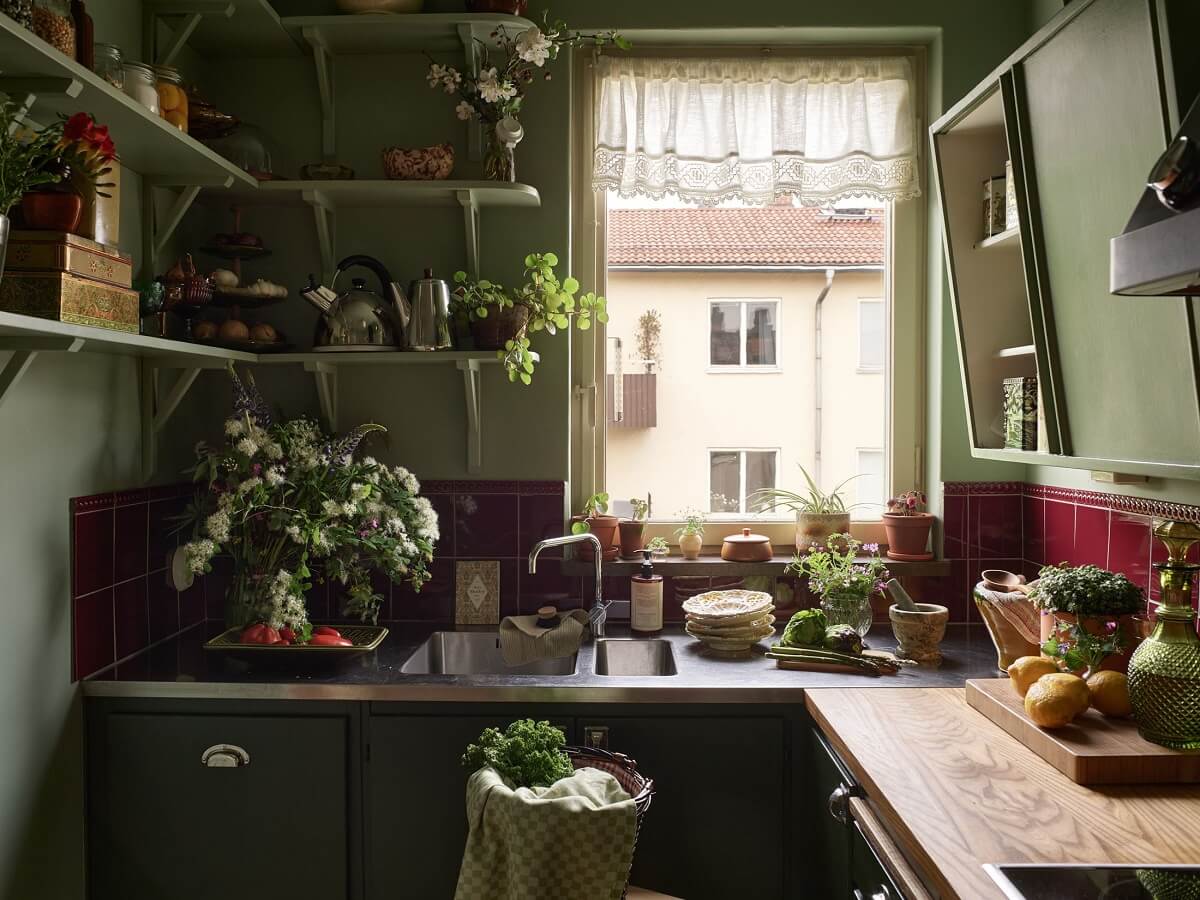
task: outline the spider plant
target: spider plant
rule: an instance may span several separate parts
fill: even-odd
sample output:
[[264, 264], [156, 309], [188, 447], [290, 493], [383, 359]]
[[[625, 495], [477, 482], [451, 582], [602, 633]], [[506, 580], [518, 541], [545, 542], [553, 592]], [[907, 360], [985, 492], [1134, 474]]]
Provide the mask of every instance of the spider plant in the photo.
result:
[[807, 484], [807, 492], [800, 493], [778, 488], [763, 488], [752, 493], [749, 498], [750, 505], [755, 512], [760, 512], [781, 507], [797, 514], [818, 515], [843, 514], [854, 508], [863, 504], [846, 505], [841, 492], [845, 485], [860, 475], [855, 475], [845, 479], [828, 492], [822, 491], [807, 471], [801, 464], [797, 464]]

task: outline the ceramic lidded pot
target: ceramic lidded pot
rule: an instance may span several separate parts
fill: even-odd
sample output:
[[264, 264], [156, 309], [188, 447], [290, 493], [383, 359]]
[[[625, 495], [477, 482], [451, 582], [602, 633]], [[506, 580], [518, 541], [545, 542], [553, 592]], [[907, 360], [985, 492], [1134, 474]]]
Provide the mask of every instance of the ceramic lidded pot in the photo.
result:
[[773, 549], [768, 536], [752, 533], [750, 528], [743, 528], [740, 534], [728, 535], [723, 542], [721, 552], [721, 558], [726, 561], [743, 562], [762, 562], [769, 561], [773, 556]]

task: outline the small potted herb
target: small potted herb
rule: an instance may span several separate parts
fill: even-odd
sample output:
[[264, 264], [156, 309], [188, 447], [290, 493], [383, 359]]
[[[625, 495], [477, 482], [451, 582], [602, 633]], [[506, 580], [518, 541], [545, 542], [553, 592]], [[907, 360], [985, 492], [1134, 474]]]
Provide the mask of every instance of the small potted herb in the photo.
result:
[[629, 559], [638, 557], [643, 549], [643, 534], [648, 513], [649, 505], [647, 501], [639, 498], [632, 498], [630, 502], [633, 508], [633, 513], [631, 519], [624, 519], [619, 522], [619, 535], [621, 554], [623, 558]]
[[887, 500], [887, 509], [882, 518], [888, 541], [887, 557], [908, 562], [932, 559], [934, 554], [927, 550], [929, 535], [935, 517], [921, 509], [926, 503], [926, 496], [918, 491], [910, 491]]
[[[804, 554], [798, 553], [789, 565], [787, 572], [806, 578], [811, 592], [821, 598], [820, 604], [830, 625], [848, 625], [862, 635], [869, 630], [873, 616], [871, 598], [882, 591], [890, 575], [883, 561], [878, 555], [878, 545], [859, 542], [847, 534], [834, 535], [827, 546], [813, 545]], [[859, 559], [859, 550], [864, 550], [870, 555]]]
[[660, 536], [652, 538], [644, 547], [651, 551], [653, 557], [662, 558], [669, 556], [670, 548], [668, 541], [664, 538]]
[[806, 551], [812, 546], [828, 544], [832, 535], [846, 533], [850, 530], [850, 510], [853, 506], [847, 506], [841, 493], [844, 486], [856, 476], [844, 480], [829, 492], [822, 491], [802, 465], [798, 466], [807, 484], [806, 493], [798, 493], [783, 489], [761, 489], [752, 493], [749, 499], [755, 512], [771, 511], [779, 507], [792, 511], [796, 516], [795, 542], [797, 553]]
[[[603, 491], [590, 496], [584, 503], [582, 513], [571, 518], [571, 531], [575, 534], [592, 533], [599, 541], [604, 551], [605, 560], [615, 559], [617, 554], [617, 532], [619, 521], [616, 516], [608, 515], [610, 496]], [[594, 558], [594, 547], [588, 542], [576, 546], [577, 558], [588, 560]]]
[[1122, 638], [1120, 648], [1105, 654], [1110, 657], [1102, 661], [1101, 667], [1125, 671], [1140, 637], [1134, 616], [1146, 612], [1144, 592], [1122, 574], [1109, 572], [1094, 565], [1074, 567], [1064, 564], [1042, 568], [1030, 591], [1030, 599], [1043, 613], [1043, 636], [1067, 648], [1077, 645], [1079, 629], [1101, 639], [1120, 631]]
[[703, 513], [697, 509], [689, 508], [679, 514], [683, 520], [683, 525], [675, 532], [681, 552], [686, 560], [698, 560], [703, 544], [704, 526], [705, 518]]

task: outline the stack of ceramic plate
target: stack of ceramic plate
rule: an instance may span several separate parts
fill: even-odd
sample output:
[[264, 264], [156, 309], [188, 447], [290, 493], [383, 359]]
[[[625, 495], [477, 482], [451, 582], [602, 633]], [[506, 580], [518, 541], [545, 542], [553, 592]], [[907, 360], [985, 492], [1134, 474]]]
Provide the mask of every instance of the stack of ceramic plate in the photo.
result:
[[718, 590], [696, 595], [683, 603], [683, 609], [687, 615], [686, 632], [703, 643], [706, 649], [718, 654], [741, 655], [748, 653], [753, 645], [774, 634], [774, 605], [771, 595], [763, 592], [742, 590]]

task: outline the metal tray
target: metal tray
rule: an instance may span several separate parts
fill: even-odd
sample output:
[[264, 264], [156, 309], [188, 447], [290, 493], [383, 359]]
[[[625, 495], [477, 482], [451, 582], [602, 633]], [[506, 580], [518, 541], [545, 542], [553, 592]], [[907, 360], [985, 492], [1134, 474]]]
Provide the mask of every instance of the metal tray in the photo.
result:
[[229, 657], [259, 664], [307, 665], [342, 661], [376, 650], [390, 632], [384, 626], [347, 625], [336, 626], [341, 635], [351, 641], [353, 645], [349, 647], [332, 646], [243, 644], [238, 641], [244, 628], [231, 628], [211, 639], [203, 645], [205, 650], [221, 653]]

